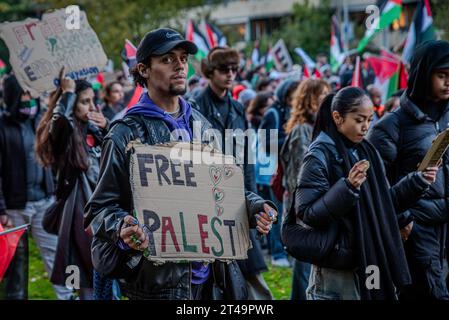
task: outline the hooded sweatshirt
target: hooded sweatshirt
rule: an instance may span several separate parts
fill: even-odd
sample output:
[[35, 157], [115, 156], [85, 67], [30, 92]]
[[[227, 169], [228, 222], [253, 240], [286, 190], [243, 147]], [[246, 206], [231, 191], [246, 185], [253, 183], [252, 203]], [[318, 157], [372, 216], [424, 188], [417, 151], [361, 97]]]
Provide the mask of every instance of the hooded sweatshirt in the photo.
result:
[[427, 41], [416, 49], [416, 51], [412, 58], [406, 94], [413, 103], [420, 108], [422, 112], [426, 114], [435, 121], [439, 119], [442, 113], [445, 111], [448, 101], [442, 101], [437, 103], [428, 99], [431, 94], [431, 76], [433, 71], [437, 69], [448, 68], [449, 66], [449, 43], [444, 41]]
[[176, 118], [173, 117], [167, 112], [160, 107], [156, 105], [154, 101], [149, 96], [147, 92], [144, 92], [140, 97], [138, 103], [131, 108], [127, 110], [125, 116], [130, 115], [142, 115], [150, 118], [163, 120], [164, 122], [172, 133], [172, 136], [176, 136], [179, 140], [186, 141], [192, 141], [192, 129], [189, 121], [192, 113], [191, 106], [183, 98], [179, 97], [180, 112]]
[[[20, 127], [20, 129], [25, 156], [27, 201], [38, 201], [44, 198], [46, 194], [43, 184], [44, 180], [44, 169], [38, 163], [36, 159], [34, 147], [35, 143], [35, 129], [36, 125], [35, 120], [31, 117], [26, 116], [20, 113], [20, 105], [21, 97], [24, 91], [13, 74], [5, 79], [4, 84], [4, 91], [5, 115]], [[37, 107], [39, 111], [39, 104], [37, 100]]]
[[[190, 119], [192, 111], [191, 106], [183, 98], [179, 98], [180, 111], [177, 117], [173, 117], [167, 112], [155, 104], [146, 91], [140, 97], [138, 103], [131, 108], [127, 110], [125, 116], [130, 115], [142, 115], [149, 118], [160, 119], [167, 125], [173, 136], [179, 137], [183, 141], [192, 141], [192, 129], [190, 126]], [[207, 281], [210, 273], [210, 265], [202, 262], [192, 262], [192, 284], [198, 285]]]

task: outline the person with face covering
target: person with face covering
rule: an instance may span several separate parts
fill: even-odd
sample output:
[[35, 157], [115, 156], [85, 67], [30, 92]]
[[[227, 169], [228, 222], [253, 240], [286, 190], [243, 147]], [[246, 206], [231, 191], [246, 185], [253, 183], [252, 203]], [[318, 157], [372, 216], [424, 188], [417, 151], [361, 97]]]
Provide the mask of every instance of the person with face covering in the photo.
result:
[[[313, 141], [304, 159], [299, 176], [294, 205], [296, 216], [309, 226], [325, 234], [319, 242], [308, 245], [322, 252], [320, 257], [314, 258], [306, 296], [312, 300], [397, 300], [397, 290], [411, 282], [397, 220], [397, 213], [405, 211], [424, 194], [436, 177], [437, 167], [431, 167], [422, 172], [412, 172], [391, 187], [386, 178], [382, 160], [373, 145], [364, 139], [373, 116], [372, 102], [361, 88], [349, 87], [326, 97], [319, 110], [313, 134]], [[376, 272], [377, 282], [369, 277]], [[284, 220], [291, 220], [291, 213]], [[321, 241], [328, 245], [322, 246]]]
[[[433, 141], [438, 134], [449, 127], [449, 43], [444, 41], [429, 41], [417, 48], [412, 58], [407, 89], [400, 98], [400, 107], [380, 120], [372, 129], [368, 138], [378, 150], [382, 157], [386, 167], [389, 181], [393, 184], [409, 173], [415, 170], [431, 146]], [[404, 299], [449, 299], [449, 294], [445, 280], [444, 267], [445, 246], [447, 235], [447, 223], [449, 219], [449, 153], [445, 152], [441, 164], [441, 168], [438, 172], [436, 180], [422, 199], [412, 206], [400, 223], [401, 231], [408, 239], [405, 243], [405, 249], [413, 283], [400, 296]]]
[[[42, 227], [42, 221], [45, 211], [53, 202], [54, 185], [51, 169], [45, 169], [38, 163], [34, 153], [36, 129], [43, 113], [40, 107], [39, 99], [34, 99], [22, 89], [15, 76], [11, 75], [4, 80], [4, 100], [6, 107], [5, 113], [0, 117], [0, 223], [5, 227], [19, 226], [29, 223], [32, 236], [40, 251], [46, 271], [50, 274], [53, 268], [57, 242], [57, 237], [46, 232]], [[17, 295], [9, 298], [16, 299], [26, 298], [26, 290], [27, 284], [18, 281], [15, 285]], [[54, 286], [58, 299], [70, 299], [71, 291], [62, 286]], [[19, 266], [21, 262], [17, 262], [16, 269], [20, 270]]]
[[77, 266], [80, 274], [78, 292], [80, 300], [89, 300], [93, 298], [93, 271], [90, 248], [92, 237], [89, 228], [84, 228], [84, 208], [97, 182], [99, 172], [100, 148], [103, 137], [107, 133], [108, 122], [94, 104], [94, 92], [90, 83], [84, 80], [75, 81], [64, 76], [64, 68], [60, 77], [61, 85], [51, 96], [49, 106], [38, 128], [36, 151], [39, 158], [45, 166], [53, 168], [57, 172], [56, 203], [54, 208], [59, 220], [56, 229], [51, 231], [58, 234], [58, 245], [55, 260], [55, 264], [50, 280], [55, 284], [65, 285], [71, 273], [66, 273], [66, 268], [71, 265]]

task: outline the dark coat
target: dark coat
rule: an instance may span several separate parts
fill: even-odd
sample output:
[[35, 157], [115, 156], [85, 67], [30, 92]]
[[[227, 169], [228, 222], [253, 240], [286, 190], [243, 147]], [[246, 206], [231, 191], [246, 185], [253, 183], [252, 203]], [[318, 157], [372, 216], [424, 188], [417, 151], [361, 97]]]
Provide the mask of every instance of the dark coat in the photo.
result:
[[[411, 61], [407, 90], [400, 99], [400, 108], [381, 119], [371, 130], [369, 139], [378, 150], [384, 160], [390, 182], [394, 183], [410, 172], [415, 170], [431, 146], [433, 139], [441, 132], [449, 127], [449, 101], [432, 102], [429, 98], [432, 94], [431, 87], [431, 76], [433, 71], [441, 66], [447, 65], [449, 61], [449, 43], [444, 41], [428, 41], [416, 49]], [[442, 167], [438, 172], [436, 182], [432, 184], [428, 192], [410, 210], [411, 216], [414, 220], [414, 226], [405, 247], [413, 284], [404, 294], [404, 298], [421, 299], [449, 299], [449, 295], [442, 267], [445, 251], [447, 224], [449, 220], [449, 150], [443, 157]]]
[[[354, 253], [356, 248], [354, 229], [355, 218], [351, 213], [359, 198], [359, 191], [350, 185], [344, 173], [343, 160], [338, 153], [335, 143], [328, 135], [322, 132], [310, 146], [309, 150], [304, 159], [302, 168], [300, 172], [296, 194], [295, 204], [297, 216], [306, 224], [313, 228], [321, 229], [336, 225], [340, 230], [334, 249], [331, 253], [325, 266], [336, 269], [349, 269], [356, 266]], [[427, 183], [416, 173], [410, 173], [390, 189], [394, 207], [398, 213], [405, 210], [427, 190]], [[379, 163], [382, 160], [379, 155]]]
[[285, 212], [291, 207], [291, 200], [298, 181], [298, 175], [305, 155], [311, 142], [313, 128], [309, 123], [296, 125], [287, 137], [281, 149], [280, 155], [280, 159], [284, 172], [282, 180], [282, 185], [288, 193], [288, 197], [284, 197]]
[[[429, 191], [409, 210], [410, 214], [408, 221], [415, 220], [412, 232], [405, 246], [413, 282], [420, 287], [418, 295], [431, 296], [439, 299], [444, 297], [449, 298], [441, 266], [445, 249], [446, 227], [449, 220], [449, 155], [447, 151], [443, 161], [442, 169], [438, 172], [436, 182], [430, 186]], [[426, 115], [404, 94], [401, 98], [401, 104], [399, 109], [381, 119], [371, 130], [369, 139], [378, 150], [384, 161], [390, 183], [394, 183], [409, 173], [416, 170], [417, 166], [423, 159], [437, 134], [448, 127], [449, 119], [449, 107], [437, 123]]]
[[[248, 129], [249, 125], [246, 119], [243, 106], [229, 95], [227, 97], [229, 104], [229, 113], [226, 121], [214, 105], [214, 101], [221, 99], [208, 86], [199, 96], [195, 98], [195, 103], [191, 105], [198, 110], [211, 124], [213, 128], [220, 131], [222, 138], [221, 145], [225, 147], [225, 129], [240, 129], [244, 131]], [[239, 261], [240, 268], [245, 275], [251, 275], [260, 273], [268, 270], [267, 266], [265, 262], [260, 244], [256, 239], [256, 231], [250, 230], [250, 238], [253, 245], [252, 249], [248, 250], [248, 260], [244, 261]], [[244, 166], [244, 181], [246, 190], [256, 192], [254, 164], [248, 164], [248, 159], [245, 158]], [[246, 156], [248, 149], [248, 142], [246, 141], [244, 148]], [[233, 156], [236, 156], [235, 151], [233, 149]]]
[[[7, 209], [24, 209], [27, 201], [27, 191], [26, 187], [27, 181], [26, 156], [20, 124], [18, 119], [21, 117], [18, 110], [21, 97], [23, 90], [20, 86], [15, 76], [8, 76], [4, 82], [4, 97], [5, 109], [0, 118], [0, 215]], [[44, 174], [43, 189], [48, 197], [54, 193], [54, 183], [52, 173], [50, 169], [45, 169]], [[43, 114], [38, 102], [38, 112], [33, 121], [35, 131]]]
[[[118, 241], [123, 219], [132, 212], [132, 196], [129, 178], [129, 158], [125, 148], [129, 142], [138, 138], [149, 144], [165, 143], [171, 140], [170, 131], [163, 120], [139, 116], [139, 122], [133, 120], [131, 124], [125, 124], [127, 117], [113, 125], [103, 144], [102, 157], [99, 182], [86, 208], [86, 216], [85, 223], [90, 225], [95, 236], [95, 242], [108, 242], [115, 245]], [[156, 265], [142, 257], [142, 252], [133, 250], [120, 251], [122, 271], [120, 285], [125, 296], [135, 299], [191, 299], [191, 263], [174, 263], [168, 262], [162, 265]], [[265, 201], [253, 193], [246, 190], [246, 201], [249, 217], [250, 227], [254, 228], [256, 224], [254, 215], [262, 210]], [[211, 128], [209, 122], [197, 111], [193, 109], [189, 124], [193, 127], [193, 121], [202, 121], [201, 134]], [[246, 299], [243, 290], [238, 298]], [[221, 262], [214, 262], [214, 267]], [[231, 291], [224, 287], [225, 292]], [[104, 271], [97, 269], [100, 273]]]
[[58, 234], [58, 243], [51, 280], [55, 284], [65, 285], [66, 277], [66, 266], [71, 265], [79, 266], [81, 279], [80, 287], [93, 288], [93, 270], [90, 249], [92, 238], [89, 230], [84, 228], [84, 207], [91, 195], [98, 178], [100, 153], [101, 149], [98, 145], [101, 143], [103, 134], [98, 128], [86, 124], [85, 132], [93, 135], [96, 142], [98, 147], [89, 147], [84, 141], [90, 161], [90, 168], [85, 172], [72, 166], [70, 160], [73, 156], [73, 149], [72, 137], [74, 130], [74, 106], [76, 99], [76, 93], [64, 93], [54, 110], [50, 128], [50, 135], [54, 153], [59, 162], [56, 167], [57, 175], [56, 201], [65, 202], [61, 213], [61, 221]]
[[[26, 157], [20, 123], [12, 117], [4, 114], [0, 118], [0, 213], [8, 209], [24, 209], [27, 201], [26, 177], [27, 173], [26, 164]], [[46, 196], [51, 196], [54, 192], [54, 181], [51, 169], [44, 169], [44, 177], [43, 186]], [[37, 117], [33, 120], [35, 130], [43, 113], [38, 113]]]

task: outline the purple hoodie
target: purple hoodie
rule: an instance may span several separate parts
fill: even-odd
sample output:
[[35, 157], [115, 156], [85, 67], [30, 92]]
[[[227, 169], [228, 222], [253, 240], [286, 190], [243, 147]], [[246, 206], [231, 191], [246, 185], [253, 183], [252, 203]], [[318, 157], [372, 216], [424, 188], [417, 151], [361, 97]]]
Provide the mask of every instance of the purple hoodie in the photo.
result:
[[[158, 106], [153, 101], [146, 92], [143, 92], [139, 99], [138, 103], [126, 111], [125, 116], [132, 114], [142, 115], [150, 118], [161, 119], [163, 120], [173, 134], [174, 133], [184, 141], [192, 141], [192, 129], [190, 126], [190, 120], [192, 109], [190, 105], [180, 96], [179, 101], [181, 109], [181, 115], [175, 119], [168, 114], [168, 113]], [[207, 281], [210, 273], [210, 265], [199, 262], [192, 262], [192, 284], [201, 284]]]
[[192, 141], [192, 129], [190, 126], [190, 119], [192, 111], [191, 106], [180, 96], [179, 101], [181, 109], [181, 115], [175, 119], [172, 117], [165, 111], [154, 103], [154, 102], [149, 96], [147, 92], [143, 92], [141, 95], [137, 104], [127, 110], [124, 116], [135, 114], [137, 114], [156, 119], [162, 119], [173, 134], [180, 138], [179, 140], [186, 141]]

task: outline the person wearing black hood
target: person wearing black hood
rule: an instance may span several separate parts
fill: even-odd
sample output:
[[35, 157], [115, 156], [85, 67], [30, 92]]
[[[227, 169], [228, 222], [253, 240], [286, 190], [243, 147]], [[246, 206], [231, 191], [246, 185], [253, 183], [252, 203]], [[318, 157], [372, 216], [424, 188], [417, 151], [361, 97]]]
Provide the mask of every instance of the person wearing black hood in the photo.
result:
[[[380, 120], [372, 129], [368, 138], [378, 150], [385, 163], [389, 181], [393, 184], [409, 173], [415, 170], [431, 146], [433, 141], [438, 134], [449, 127], [449, 43], [444, 41], [428, 41], [417, 48], [411, 60], [411, 65], [408, 82], [408, 87], [400, 99], [400, 107]], [[424, 197], [415, 204], [399, 223], [403, 233], [408, 234], [408, 239], [404, 245], [413, 282], [401, 296], [404, 299], [441, 299], [448, 300], [449, 296], [444, 273], [444, 262], [447, 225], [449, 218], [449, 151], [442, 158], [441, 168], [438, 173], [436, 181]]]
[[[11, 75], [4, 80], [4, 102], [6, 106], [5, 112], [0, 118], [0, 223], [6, 226], [18, 226], [29, 223], [33, 237], [40, 251], [46, 270], [50, 274], [53, 268], [57, 243], [57, 237], [46, 232], [42, 227], [42, 222], [45, 211], [53, 202], [53, 196], [54, 190], [52, 170], [43, 168], [37, 161], [34, 153], [36, 129], [43, 113], [40, 108], [39, 99], [34, 99], [22, 89], [15, 76]], [[70, 299], [71, 291], [62, 286], [54, 286], [58, 299]], [[21, 283], [19, 287], [26, 288], [27, 284]]]
[[84, 225], [84, 208], [97, 182], [101, 150], [100, 146], [109, 124], [94, 103], [94, 92], [91, 84], [85, 80], [73, 80], [64, 76], [64, 67], [60, 75], [60, 87], [52, 93], [48, 109], [44, 115], [37, 131], [36, 153], [44, 165], [55, 170], [57, 175], [56, 192], [56, 201], [54, 206], [47, 212], [46, 219], [51, 211], [55, 213], [57, 223], [51, 224], [44, 220], [44, 227], [50, 232], [58, 234], [58, 243], [54, 268], [49, 279], [55, 284], [66, 285], [72, 273], [66, 271], [68, 266], [74, 265], [78, 267], [79, 281], [73, 287], [78, 290], [79, 298], [83, 300], [91, 300], [93, 296], [93, 271], [90, 248], [92, 238], [89, 227]]

